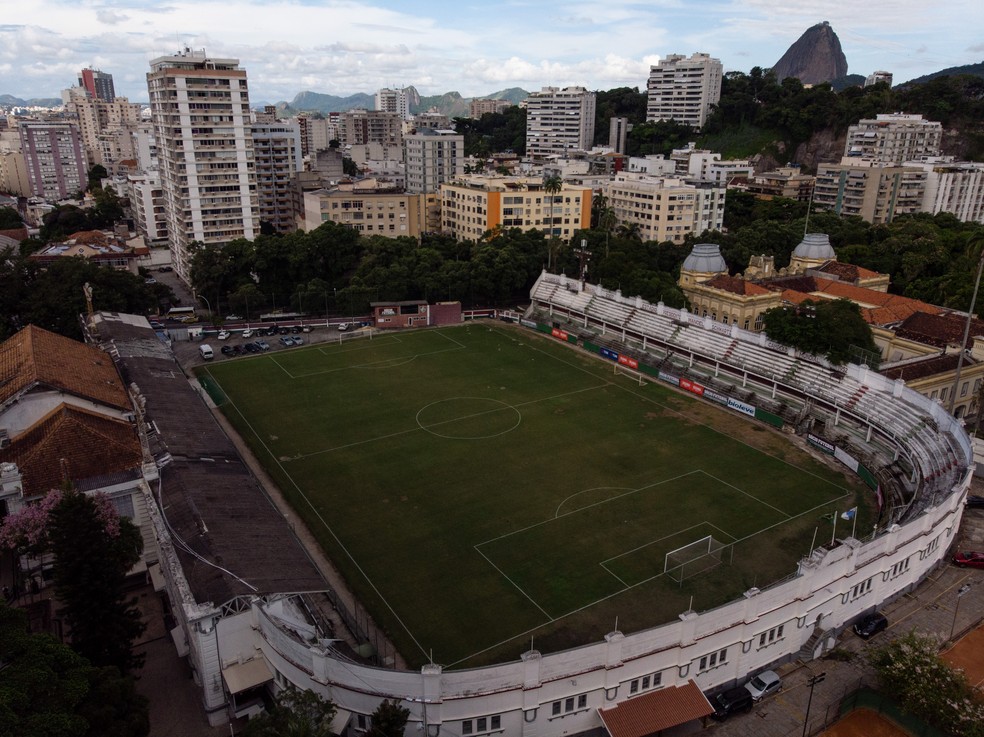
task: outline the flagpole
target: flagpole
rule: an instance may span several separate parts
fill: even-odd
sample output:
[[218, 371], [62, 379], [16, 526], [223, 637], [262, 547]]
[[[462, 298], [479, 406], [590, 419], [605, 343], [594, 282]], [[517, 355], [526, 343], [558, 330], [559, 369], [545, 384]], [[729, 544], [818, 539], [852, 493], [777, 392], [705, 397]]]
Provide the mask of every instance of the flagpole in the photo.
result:
[[858, 510], [856, 506], [852, 520], [853, 521], [852, 528], [852, 538], [855, 537], [857, 517], [858, 515]]
[[833, 520], [833, 526], [831, 543], [831, 547], [833, 547], [835, 543], [836, 528], [837, 520], [837, 513], [835, 509]]
[[813, 538], [811, 542], [810, 553], [810, 557], [812, 557], [812, 552], [814, 551], [816, 538], [818, 531], [818, 527], [815, 527]]

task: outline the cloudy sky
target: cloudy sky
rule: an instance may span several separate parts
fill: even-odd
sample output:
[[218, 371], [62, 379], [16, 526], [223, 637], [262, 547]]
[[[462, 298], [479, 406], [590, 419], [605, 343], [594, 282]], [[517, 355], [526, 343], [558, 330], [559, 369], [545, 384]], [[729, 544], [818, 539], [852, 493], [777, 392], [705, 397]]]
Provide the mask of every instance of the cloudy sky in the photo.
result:
[[947, 67], [984, 60], [984, 3], [980, 0], [867, 0], [853, 3], [840, 0], [611, 0], [548, 2], [541, 0], [271, 0], [70, 0], [26, 0], [8, 3], [0, 16], [0, 92], [24, 98], [53, 96], [75, 83], [78, 70], [87, 65], [113, 74], [117, 93], [146, 101], [145, 78], [149, 60], [187, 47], [206, 50], [210, 56], [239, 58], [249, 74], [252, 102], [288, 100], [302, 90], [342, 95], [373, 91], [380, 87], [413, 85], [424, 95], [456, 90], [468, 98], [516, 86], [532, 91], [546, 85], [579, 84], [596, 90], [628, 85], [644, 88], [649, 66], [666, 54], [706, 52], [722, 60], [726, 70], [748, 71], [753, 66], [770, 67], [808, 27], [827, 19], [839, 37], [852, 73], [867, 74], [877, 69], [892, 71], [897, 83]]

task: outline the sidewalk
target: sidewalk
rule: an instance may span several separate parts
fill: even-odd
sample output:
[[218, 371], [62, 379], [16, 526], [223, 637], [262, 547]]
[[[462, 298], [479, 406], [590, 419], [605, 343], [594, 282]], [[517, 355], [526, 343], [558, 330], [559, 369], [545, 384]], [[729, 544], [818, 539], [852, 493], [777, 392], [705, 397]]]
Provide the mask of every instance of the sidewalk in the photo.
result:
[[[779, 667], [778, 671], [783, 680], [783, 690], [775, 696], [766, 699], [747, 715], [736, 715], [723, 724], [711, 726], [712, 737], [798, 737], [802, 735], [810, 694], [809, 679], [824, 672], [825, 678], [813, 688], [807, 735], [819, 734], [823, 728], [837, 721], [839, 705], [843, 697], [863, 685], [874, 686], [877, 681], [873, 669], [867, 664], [867, 653], [911, 632], [939, 637], [941, 643], [954, 637], [958, 638], [980, 625], [984, 611], [984, 570], [962, 569], [947, 563], [924, 581], [917, 589], [879, 610], [889, 619], [889, 629], [865, 642], [848, 630], [842, 633], [840, 643], [832, 655], [804, 664], [796, 662]], [[956, 549], [984, 549], [984, 512], [968, 509], [958, 535]], [[970, 584], [970, 590], [958, 600], [956, 593], [963, 584]]]

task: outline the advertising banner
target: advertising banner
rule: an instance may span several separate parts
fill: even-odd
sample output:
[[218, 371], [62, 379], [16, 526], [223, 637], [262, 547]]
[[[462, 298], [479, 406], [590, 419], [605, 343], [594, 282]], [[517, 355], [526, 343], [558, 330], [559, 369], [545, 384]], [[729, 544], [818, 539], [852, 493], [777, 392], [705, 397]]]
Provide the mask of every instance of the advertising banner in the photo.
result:
[[727, 403], [728, 407], [734, 410], [742, 413], [754, 418], [755, 416], [755, 407], [753, 406], [737, 400], [733, 398], [728, 398]]
[[568, 332], [555, 328], [551, 329], [552, 336], [562, 340], [567, 341], [568, 339]]
[[835, 447], [829, 442], [810, 433], [807, 436], [808, 442], [826, 453], [833, 455], [835, 454]]
[[844, 451], [840, 447], [835, 447], [834, 457], [857, 474], [859, 466], [859, 461]]
[[619, 361], [619, 354], [607, 348], [601, 347], [599, 350], [600, 355], [605, 358], [615, 361]]
[[639, 364], [637, 360], [629, 357], [616, 354], [618, 363], [626, 366], [633, 369], [638, 369]]
[[521, 325], [529, 328], [536, 329], [537, 327], [537, 323], [533, 321], [528, 320], [524, 318], [519, 321]]
[[675, 385], [679, 385], [679, 378], [675, 375], [662, 371], [659, 371], [658, 378], [668, 383]]
[[705, 389], [702, 385], [685, 378], [681, 378], [679, 384], [680, 388], [693, 393], [699, 396], [703, 396]]
[[709, 399], [717, 403], [727, 406], [729, 401], [727, 396], [718, 393], [709, 389], [705, 389], [703, 395], [705, 399]]

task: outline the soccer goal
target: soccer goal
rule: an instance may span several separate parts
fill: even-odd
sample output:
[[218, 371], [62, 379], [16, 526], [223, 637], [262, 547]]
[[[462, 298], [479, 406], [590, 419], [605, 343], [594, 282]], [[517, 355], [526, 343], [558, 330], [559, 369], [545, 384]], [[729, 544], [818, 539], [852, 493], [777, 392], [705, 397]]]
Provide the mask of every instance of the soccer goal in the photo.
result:
[[648, 377], [640, 371], [629, 368], [621, 364], [615, 363], [614, 365], [614, 375], [624, 375], [630, 377], [632, 380], [637, 382], [639, 386], [642, 386], [649, 377]]
[[723, 563], [731, 563], [733, 559], [733, 545], [715, 540], [713, 536], [709, 535], [689, 544], [668, 552], [665, 557], [664, 572], [674, 580], [680, 582], [691, 577], [708, 571]]

